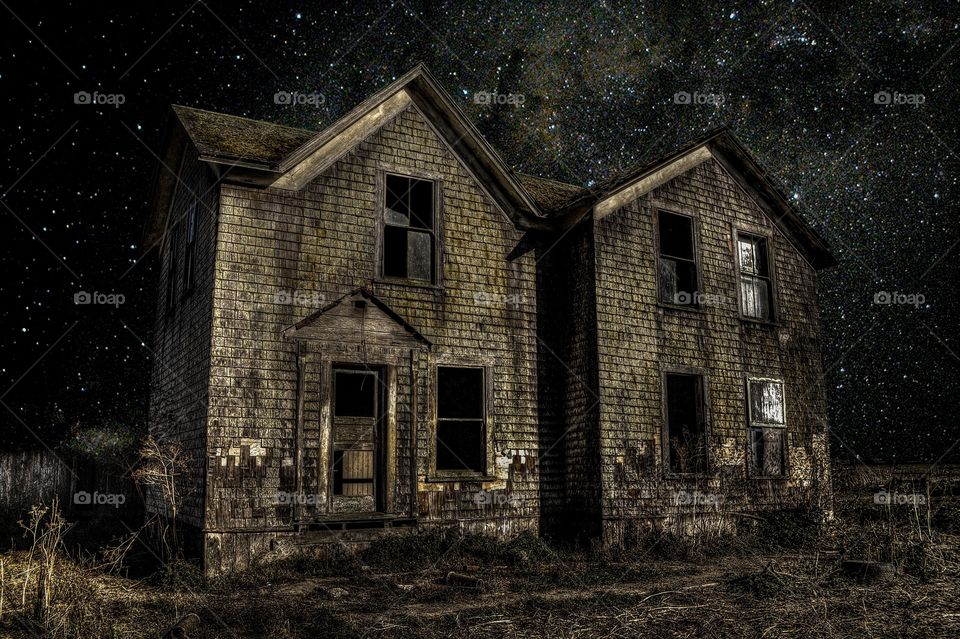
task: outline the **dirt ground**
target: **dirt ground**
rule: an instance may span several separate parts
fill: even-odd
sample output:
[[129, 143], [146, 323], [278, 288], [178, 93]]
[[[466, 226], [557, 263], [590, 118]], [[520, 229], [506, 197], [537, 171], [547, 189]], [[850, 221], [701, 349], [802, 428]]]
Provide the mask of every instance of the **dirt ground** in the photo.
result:
[[[679, 558], [665, 558], [654, 554], [598, 557], [574, 552], [558, 553], [533, 538], [506, 545], [483, 539], [466, 539], [438, 545], [436, 537], [420, 535], [387, 543], [361, 556], [297, 556], [234, 577], [205, 582], [187, 567], [174, 568], [163, 577], [137, 581], [66, 563], [61, 567], [57, 614], [42, 632], [24, 611], [10, 612], [10, 601], [21, 593], [6, 586], [7, 610], [0, 619], [0, 637], [70, 636], [83, 637], [157, 637], [186, 615], [184, 636], [194, 638], [449, 637], [960, 637], [960, 576], [953, 566], [925, 579], [902, 573], [892, 582], [866, 583], [841, 574], [837, 553], [819, 551], [746, 552], [741, 548], [706, 556], [689, 548], [671, 551]], [[17, 573], [19, 554], [3, 555], [7, 576]]]

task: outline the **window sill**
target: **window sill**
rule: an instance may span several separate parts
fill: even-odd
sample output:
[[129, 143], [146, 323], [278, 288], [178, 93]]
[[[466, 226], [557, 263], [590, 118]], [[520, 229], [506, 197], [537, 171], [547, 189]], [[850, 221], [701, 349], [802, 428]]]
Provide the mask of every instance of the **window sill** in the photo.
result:
[[667, 302], [657, 301], [657, 308], [673, 311], [685, 311], [701, 315], [704, 313], [704, 309], [700, 306], [686, 305], [672, 304]]
[[781, 326], [780, 322], [773, 320], [765, 320], [756, 318], [752, 318], [741, 315], [738, 317], [742, 323], [762, 327], [773, 328], [777, 328]]
[[417, 288], [441, 293], [444, 289], [442, 285], [414, 280], [410, 280], [399, 278], [389, 278], [381, 277], [373, 279], [374, 285], [397, 286], [411, 288]]
[[711, 480], [719, 478], [719, 475], [715, 473], [676, 473], [668, 472], [663, 475], [665, 480]]
[[431, 475], [426, 478], [426, 483], [440, 483], [463, 482], [485, 482], [496, 481], [497, 477], [484, 474], [476, 473], [471, 473], [451, 474], [445, 473], [437, 475]]

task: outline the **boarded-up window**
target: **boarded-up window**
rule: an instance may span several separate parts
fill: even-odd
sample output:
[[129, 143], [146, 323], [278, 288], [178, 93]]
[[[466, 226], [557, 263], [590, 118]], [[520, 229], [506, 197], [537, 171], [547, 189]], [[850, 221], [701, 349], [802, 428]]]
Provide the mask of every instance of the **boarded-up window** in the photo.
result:
[[433, 282], [435, 269], [434, 182], [402, 176], [387, 174], [385, 178], [383, 253], [383, 276], [429, 282]]
[[747, 381], [748, 437], [750, 452], [751, 473], [757, 476], [779, 476], [785, 473], [785, 433], [786, 421], [783, 383], [778, 380], [751, 379]]
[[696, 264], [693, 221], [690, 217], [661, 210], [658, 214], [659, 244], [659, 298], [661, 302], [687, 306], [696, 306], [698, 295], [698, 281]]
[[483, 368], [442, 366], [437, 368], [436, 471], [470, 471], [481, 473], [485, 471], [485, 372]]
[[737, 241], [737, 248], [740, 278], [740, 295], [741, 313], [744, 317], [768, 321], [772, 319], [772, 284], [770, 276], [769, 261], [766, 238], [739, 234]]
[[707, 446], [703, 384], [703, 376], [688, 374], [667, 374], [665, 378], [666, 430], [668, 442], [668, 462], [670, 471], [676, 473], [707, 473]]
[[184, 295], [189, 294], [194, 289], [195, 281], [195, 245], [198, 204], [194, 203], [187, 212], [184, 263]]

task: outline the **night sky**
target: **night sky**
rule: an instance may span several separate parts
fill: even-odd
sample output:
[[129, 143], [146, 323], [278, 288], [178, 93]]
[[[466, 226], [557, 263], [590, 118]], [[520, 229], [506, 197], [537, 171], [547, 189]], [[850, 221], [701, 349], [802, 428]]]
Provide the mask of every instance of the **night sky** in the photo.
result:
[[[867, 459], [935, 461], [960, 438], [956, 415], [960, 402], [958, 324], [958, 79], [959, 3], [689, 2], [528, 4], [509, 0], [468, 10], [466, 3], [362, 2], [165, 2], [146, 9], [129, 2], [7, 3], [0, 1], [0, 97], [4, 112], [0, 146], [0, 318], [0, 439], [6, 445], [38, 445], [34, 434], [54, 444], [73, 427], [142, 424], [146, 412], [157, 273], [155, 251], [142, 260], [141, 233], [170, 102], [319, 129], [422, 60], [508, 161], [522, 171], [584, 185], [674, 148], [720, 123], [731, 126], [832, 246], [840, 264], [819, 277], [825, 365], [834, 451]], [[119, 306], [74, 304], [79, 291], [125, 296]], [[276, 105], [277, 91], [323, 95], [314, 104]], [[475, 103], [474, 94], [483, 91], [524, 97], [496, 106]], [[77, 92], [97, 93], [101, 104], [77, 104]], [[878, 292], [896, 293], [893, 304], [874, 304]], [[677, 104], [677, 92], [693, 94], [690, 104]]]

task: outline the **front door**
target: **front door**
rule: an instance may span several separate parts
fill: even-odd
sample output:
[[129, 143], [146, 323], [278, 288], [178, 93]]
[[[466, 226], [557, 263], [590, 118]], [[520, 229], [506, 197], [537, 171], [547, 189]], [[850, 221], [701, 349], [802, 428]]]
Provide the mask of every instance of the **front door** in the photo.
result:
[[332, 439], [330, 467], [330, 513], [354, 514], [384, 512], [384, 431], [385, 382], [382, 369], [363, 366], [338, 365], [333, 367], [332, 384]]

